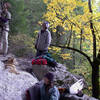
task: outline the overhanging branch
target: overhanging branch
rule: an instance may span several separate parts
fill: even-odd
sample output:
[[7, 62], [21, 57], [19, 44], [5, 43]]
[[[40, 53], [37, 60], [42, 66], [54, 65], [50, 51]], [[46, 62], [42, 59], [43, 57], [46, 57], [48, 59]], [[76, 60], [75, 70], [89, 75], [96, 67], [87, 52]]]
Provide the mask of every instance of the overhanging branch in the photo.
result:
[[71, 47], [61, 46], [57, 46], [52, 44], [51, 46], [53, 46], [61, 48], [67, 49], [75, 51], [79, 53], [85, 57], [86, 57], [92, 67], [92, 62], [89, 56], [83, 52], [77, 49]]

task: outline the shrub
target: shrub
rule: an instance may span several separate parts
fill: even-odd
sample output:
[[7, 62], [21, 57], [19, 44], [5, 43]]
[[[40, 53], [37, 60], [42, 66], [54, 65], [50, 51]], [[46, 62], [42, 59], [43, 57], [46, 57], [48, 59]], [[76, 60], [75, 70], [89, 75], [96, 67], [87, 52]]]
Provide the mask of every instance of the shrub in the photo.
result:
[[34, 45], [34, 38], [27, 36], [29, 35], [23, 34], [19, 34], [15, 36], [10, 36], [9, 39], [9, 44], [10, 48], [9, 46], [9, 52], [10, 52], [14, 54], [19, 57], [33, 57], [35, 52], [35, 49], [33, 43]]

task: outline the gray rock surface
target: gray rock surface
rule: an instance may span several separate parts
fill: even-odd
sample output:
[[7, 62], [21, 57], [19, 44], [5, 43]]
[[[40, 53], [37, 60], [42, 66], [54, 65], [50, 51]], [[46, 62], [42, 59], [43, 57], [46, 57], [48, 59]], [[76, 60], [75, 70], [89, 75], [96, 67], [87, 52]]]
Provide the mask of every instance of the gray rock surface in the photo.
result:
[[61, 100], [99, 100], [94, 98], [92, 97], [90, 97], [84, 94], [82, 97], [78, 97], [77, 95], [72, 95], [68, 94], [64, 96], [66, 97]]
[[[32, 68], [34, 73], [39, 80], [41, 80], [43, 78], [44, 74], [48, 73], [46, 72], [50, 72], [54, 73], [55, 77], [55, 83], [57, 86], [58, 87], [64, 87], [68, 88], [73, 84], [80, 79], [84, 78], [76, 75], [74, 75], [68, 71], [66, 67], [63, 65], [58, 63], [58, 67], [54, 69], [49, 67], [45, 65], [46, 66], [42, 65], [33, 65]], [[92, 97], [90, 97], [84, 94], [83, 97], [80, 97], [76, 95], [66, 94], [64, 99], [60, 99], [63, 100], [99, 100], [97, 99], [96, 99]], [[86, 87], [85, 80], [84, 81], [84, 87]]]
[[[38, 82], [37, 77], [40, 81], [43, 78], [44, 74], [48, 73], [46, 72], [50, 72], [54, 73], [55, 77], [55, 82], [58, 87], [69, 87], [70, 86], [78, 80], [84, 78], [76, 75], [73, 75], [73, 74], [69, 72], [65, 66], [61, 64], [58, 64], [58, 68], [54, 69], [55, 68], [51, 68], [47, 66], [40, 65], [36, 65], [32, 66], [31, 64], [31, 60], [30, 59], [18, 58], [17, 57], [18, 64], [16, 65], [18, 70], [20, 74], [18, 75], [17, 75], [13, 73], [8, 72], [7, 68], [5, 71], [4, 66], [4, 65], [1, 61], [6, 59], [6, 57], [4, 57], [0, 56], [0, 100], [23, 100], [23, 99], [25, 96], [25, 92], [28, 88], [32, 86], [36, 83]], [[79, 97], [75, 95], [67, 94], [66, 94], [65, 98], [62, 100], [98, 100], [92, 97], [90, 97], [84, 94], [84, 96], [83, 97]], [[34, 78], [32, 75], [30, 74], [34, 74]], [[67, 86], [66, 85], [67, 83]]]
[[[31, 74], [24, 71], [18, 71], [20, 74], [17, 75], [13, 73], [11, 73], [6, 69], [4, 68], [4, 64], [0, 61], [0, 100], [23, 100], [23, 99], [25, 96], [25, 91], [32, 86], [37, 82], [37, 79], [32, 76]], [[0, 56], [0, 60], [3, 60], [6, 58]]]
[[61, 87], [59, 86], [64, 87], [68, 87], [72, 85], [74, 83], [79, 79], [83, 78], [84, 77], [75, 76], [69, 72], [68, 72], [67, 68], [63, 65], [58, 63], [58, 67], [54, 69], [54, 68], [49, 67], [46, 65], [33, 65], [32, 69], [33, 67], [33, 71], [37, 78], [40, 80], [43, 78], [44, 74], [48, 73], [46, 72], [50, 72], [54, 73], [55, 78], [55, 82], [58, 87]]

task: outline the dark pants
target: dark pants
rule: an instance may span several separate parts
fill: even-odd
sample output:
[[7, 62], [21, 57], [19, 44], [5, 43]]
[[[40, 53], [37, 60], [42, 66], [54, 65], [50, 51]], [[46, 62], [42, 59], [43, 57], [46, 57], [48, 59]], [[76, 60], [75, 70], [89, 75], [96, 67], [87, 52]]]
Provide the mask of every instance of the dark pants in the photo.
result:
[[34, 86], [30, 88], [29, 88], [28, 92], [28, 96], [27, 100], [41, 100], [40, 97], [40, 86], [37, 82], [37, 84], [34, 85], [36, 86]]
[[47, 51], [49, 50], [37, 50], [36, 57], [43, 55], [49, 52]]

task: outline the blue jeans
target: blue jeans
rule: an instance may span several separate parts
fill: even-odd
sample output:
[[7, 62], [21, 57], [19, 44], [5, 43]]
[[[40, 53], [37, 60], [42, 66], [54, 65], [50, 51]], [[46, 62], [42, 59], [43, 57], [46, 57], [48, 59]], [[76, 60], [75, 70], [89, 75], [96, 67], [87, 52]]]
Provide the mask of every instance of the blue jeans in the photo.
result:
[[36, 57], [43, 55], [49, 52], [47, 51], [49, 50], [37, 50]]

